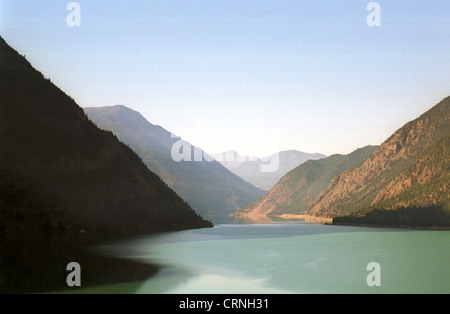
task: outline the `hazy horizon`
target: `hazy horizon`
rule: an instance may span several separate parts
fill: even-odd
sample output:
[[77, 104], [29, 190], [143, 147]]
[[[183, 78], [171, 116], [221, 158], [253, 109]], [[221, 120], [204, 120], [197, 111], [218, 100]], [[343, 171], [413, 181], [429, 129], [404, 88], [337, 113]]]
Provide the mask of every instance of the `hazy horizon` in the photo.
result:
[[279, 151], [292, 150], [329, 155], [337, 153], [346, 154], [366, 145], [379, 145], [390, 135], [409, 121], [414, 119], [450, 94], [450, 65], [448, 58], [450, 31], [450, 7], [446, 1], [436, 1], [431, 5], [423, 1], [379, 1], [381, 26], [369, 26], [366, 20], [371, 11], [367, 10], [368, 1], [353, 1], [341, 0], [331, 3], [312, 1], [199, 1], [98, 1], [80, 0], [80, 26], [68, 26], [67, 19], [71, 11], [67, 10], [68, 0], [46, 1], [5, 0], [0, 3], [0, 34], [10, 45], [29, 60], [31, 64], [74, 99], [82, 107], [111, 106], [121, 104], [139, 112], [151, 123], [163, 127], [211, 154], [234, 150], [243, 155], [263, 157]]

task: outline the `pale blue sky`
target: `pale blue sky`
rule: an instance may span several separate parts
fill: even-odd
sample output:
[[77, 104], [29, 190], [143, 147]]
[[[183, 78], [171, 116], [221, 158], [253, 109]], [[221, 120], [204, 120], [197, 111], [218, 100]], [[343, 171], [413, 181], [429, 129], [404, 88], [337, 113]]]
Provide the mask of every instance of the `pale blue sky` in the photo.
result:
[[146, 1], [80, 0], [81, 27], [70, 27], [66, 24], [68, 0], [1, 0], [0, 32], [7, 42], [27, 58], [39, 70], [70, 95], [83, 107], [122, 104], [141, 112], [151, 123], [158, 124], [211, 153], [232, 149], [244, 154], [264, 156], [280, 150], [292, 149], [328, 154], [349, 152], [366, 144], [379, 144], [403, 124], [416, 117], [450, 94], [450, 1], [378, 0], [381, 8], [381, 27], [369, 27], [366, 22], [368, 1], [356, 0], [321, 1], [317, 0], [272, 0], [212, 0]]

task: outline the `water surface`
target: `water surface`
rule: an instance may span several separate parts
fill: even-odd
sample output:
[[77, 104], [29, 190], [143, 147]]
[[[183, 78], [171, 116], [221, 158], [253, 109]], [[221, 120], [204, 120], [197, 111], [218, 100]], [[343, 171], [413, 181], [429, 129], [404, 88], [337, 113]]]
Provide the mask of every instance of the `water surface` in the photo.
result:
[[[433, 231], [337, 226], [301, 223], [290, 224], [234, 225], [219, 225], [213, 228], [178, 232], [146, 237], [101, 247], [98, 251], [106, 255], [115, 256], [160, 266], [160, 271], [149, 279], [138, 283], [135, 293], [223, 293], [227, 294], [236, 293], [450, 293], [450, 231]], [[369, 262], [376, 262], [380, 265], [381, 286], [368, 287], [366, 280], [370, 272], [366, 268]], [[110, 285], [91, 289], [84, 292], [107, 292], [109, 288], [119, 293], [122, 285]]]

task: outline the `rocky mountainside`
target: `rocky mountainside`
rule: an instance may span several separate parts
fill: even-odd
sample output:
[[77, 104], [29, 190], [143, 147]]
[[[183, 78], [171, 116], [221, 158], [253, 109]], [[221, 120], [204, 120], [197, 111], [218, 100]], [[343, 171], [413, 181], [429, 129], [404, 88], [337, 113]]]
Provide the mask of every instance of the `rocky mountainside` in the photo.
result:
[[280, 216], [288, 214], [304, 214], [309, 206], [320, 194], [326, 190], [335, 176], [347, 169], [355, 166], [359, 164], [375, 151], [378, 146], [368, 146], [359, 149], [347, 155], [336, 154], [319, 160], [308, 160], [289, 172], [271, 189], [262, 197], [237, 213], [238, 215], [243, 216], [249, 215], [254, 216]]
[[447, 97], [418, 118], [406, 124], [385, 141], [377, 150], [358, 167], [346, 171], [335, 177], [329, 187], [308, 209], [307, 213], [316, 216], [332, 217], [352, 215], [363, 216], [375, 210], [391, 210], [402, 209], [402, 213], [406, 215], [414, 213], [403, 209], [414, 208], [416, 213], [418, 208], [423, 209], [423, 217], [427, 216], [427, 209], [434, 208], [439, 208], [445, 211], [450, 208], [448, 190], [450, 182], [450, 156], [449, 152], [450, 136], [450, 97]]
[[[121, 105], [116, 106], [85, 108], [88, 117], [100, 128], [111, 131], [122, 141], [133, 149], [143, 160], [149, 169], [157, 174], [202, 216], [216, 223], [230, 221], [230, 214], [261, 196], [264, 192], [238, 177], [208, 155], [204, 151], [177, 137], [173, 137], [172, 133], [159, 126], [151, 124], [138, 112]], [[175, 161], [172, 155], [172, 150], [175, 146], [175, 157]], [[177, 144], [182, 145], [183, 149], [179, 148]], [[177, 159], [183, 157], [182, 161]]]
[[0, 99], [0, 239], [6, 237], [21, 237], [26, 233], [51, 236], [84, 233], [88, 234], [111, 235], [146, 233], [212, 226], [210, 222], [205, 221], [155, 174], [149, 171], [140, 158], [128, 147], [119, 141], [112, 133], [101, 130], [88, 119], [82, 109], [69, 97], [30, 65], [28, 61], [0, 39]]

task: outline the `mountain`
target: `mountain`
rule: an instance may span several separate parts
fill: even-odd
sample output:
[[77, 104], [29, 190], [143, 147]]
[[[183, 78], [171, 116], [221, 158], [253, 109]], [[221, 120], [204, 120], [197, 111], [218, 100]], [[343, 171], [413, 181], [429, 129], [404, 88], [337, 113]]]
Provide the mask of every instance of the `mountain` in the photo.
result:
[[1, 80], [0, 93], [1, 100], [0, 105], [0, 239], [7, 237], [22, 237], [24, 233], [39, 235], [62, 235], [83, 233], [91, 235], [97, 234], [102, 236], [111, 235], [146, 233], [193, 228], [208, 227], [212, 224], [204, 220], [156, 175], [149, 170], [138, 156], [111, 133], [99, 129], [88, 119], [83, 111], [73, 100], [36, 70], [0, 37]]
[[[308, 215], [327, 217], [336, 217], [351, 216], [349, 220], [371, 221], [380, 224], [431, 225], [450, 225], [450, 217], [448, 213], [450, 206], [448, 191], [450, 180], [450, 156], [449, 152], [450, 136], [450, 97], [447, 97], [418, 118], [408, 123], [398, 130], [383, 143], [372, 155], [356, 168], [345, 171], [333, 179], [329, 187], [307, 210]], [[339, 218], [335, 221], [346, 221]]]
[[[312, 154], [294, 150], [285, 150], [262, 158], [242, 156], [233, 151], [230, 151], [213, 155], [214, 158], [221, 163], [231, 171], [246, 181], [261, 189], [266, 191], [273, 187], [285, 174], [299, 165], [308, 160], [315, 160], [327, 157], [326, 156], [318, 153]], [[276, 168], [271, 169], [272, 165]], [[266, 167], [267, 171], [263, 169]]]
[[237, 215], [242, 217], [249, 216], [258, 217], [292, 215], [304, 215], [310, 204], [323, 192], [327, 189], [334, 177], [345, 170], [358, 165], [377, 149], [377, 146], [369, 146], [358, 149], [347, 155], [336, 154], [319, 160], [308, 160], [289, 172], [271, 189], [261, 198], [246, 207], [242, 210], [237, 212]]
[[234, 151], [235, 150], [230, 150], [225, 152], [213, 154], [212, 155], [213, 158], [220, 163], [226, 168], [230, 170], [248, 161], [256, 161], [259, 159], [256, 157], [243, 156]]
[[[154, 171], [158, 175], [202, 216], [215, 222], [225, 222], [231, 219], [230, 214], [261, 196], [264, 192], [248, 183], [232, 173], [200, 149], [181, 139], [173, 136], [172, 133], [159, 126], [151, 124], [138, 112], [121, 105], [116, 106], [85, 108], [86, 113], [91, 120], [101, 128], [112, 132], [122, 141], [131, 147], [143, 160], [150, 170]], [[176, 148], [175, 153], [175, 161], [172, 155], [172, 148]]]

